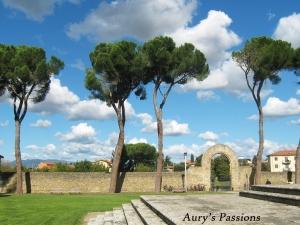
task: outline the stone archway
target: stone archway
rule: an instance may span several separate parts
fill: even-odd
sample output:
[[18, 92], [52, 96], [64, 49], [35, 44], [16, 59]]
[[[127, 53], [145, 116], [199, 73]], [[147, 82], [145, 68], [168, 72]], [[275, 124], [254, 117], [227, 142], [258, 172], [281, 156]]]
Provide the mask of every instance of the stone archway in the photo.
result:
[[202, 164], [202, 170], [204, 182], [207, 190], [210, 190], [211, 184], [210, 175], [211, 177], [211, 161], [213, 157], [217, 154], [224, 154], [228, 159], [230, 164], [230, 168], [231, 182], [232, 190], [238, 190], [239, 188], [239, 168], [238, 159], [235, 152], [229, 147], [225, 145], [221, 144], [218, 144], [211, 147], [203, 154], [201, 162]]

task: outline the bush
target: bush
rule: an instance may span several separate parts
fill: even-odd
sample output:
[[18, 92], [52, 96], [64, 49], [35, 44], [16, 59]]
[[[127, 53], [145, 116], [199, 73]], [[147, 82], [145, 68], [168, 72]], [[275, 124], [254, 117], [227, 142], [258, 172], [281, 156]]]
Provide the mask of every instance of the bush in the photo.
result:
[[51, 170], [49, 169], [50, 168], [44, 167], [40, 169], [37, 169], [38, 172], [49, 172]]
[[92, 172], [109, 172], [109, 169], [103, 166], [104, 165], [93, 164], [92, 167]]
[[169, 185], [164, 185], [163, 187], [164, 191], [168, 192], [172, 192], [175, 188], [174, 187], [170, 185], [168, 186]]
[[196, 184], [198, 185], [191, 185], [188, 187], [188, 191], [205, 191], [205, 185], [201, 184]]
[[71, 165], [64, 163], [59, 162], [59, 163], [56, 164], [53, 169], [49, 170], [52, 172], [69, 172], [74, 171], [75, 167], [72, 165]]
[[153, 172], [154, 170], [154, 168], [147, 165], [145, 165], [142, 163], [138, 164], [135, 168], [135, 171], [138, 172]]
[[185, 170], [185, 166], [184, 163], [179, 163], [181, 164], [175, 164], [174, 167], [174, 171], [177, 172], [184, 171]]

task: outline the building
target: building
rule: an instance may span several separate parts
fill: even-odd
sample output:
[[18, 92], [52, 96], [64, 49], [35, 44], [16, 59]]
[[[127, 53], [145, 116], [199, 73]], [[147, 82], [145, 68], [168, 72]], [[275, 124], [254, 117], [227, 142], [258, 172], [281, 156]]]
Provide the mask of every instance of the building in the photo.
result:
[[195, 161], [189, 160], [187, 160], [186, 163], [188, 167], [193, 166], [191, 167], [195, 166]]
[[1, 159], [5, 158], [3, 157], [5, 156], [0, 155], [0, 168], [1, 166]]
[[268, 157], [268, 159], [270, 167], [271, 172], [281, 172], [288, 171], [295, 172], [295, 166], [296, 150], [283, 150], [272, 153]]
[[56, 164], [51, 162], [42, 162], [38, 164], [37, 169], [41, 169], [39, 170], [46, 169], [50, 169], [54, 168]]
[[169, 164], [171, 165], [168, 164], [164, 166], [164, 171], [167, 172], [174, 172], [174, 163]]
[[99, 159], [101, 160], [97, 160], [92, 164], [100, 165], [106, 168], [110, 169], [112, 166], [112, 161], [111, 160], [107, 160]]
[[239, 165], [240, 166], [252, 166], [252, 160], [248, 158], [240, 158], [238, 159]]

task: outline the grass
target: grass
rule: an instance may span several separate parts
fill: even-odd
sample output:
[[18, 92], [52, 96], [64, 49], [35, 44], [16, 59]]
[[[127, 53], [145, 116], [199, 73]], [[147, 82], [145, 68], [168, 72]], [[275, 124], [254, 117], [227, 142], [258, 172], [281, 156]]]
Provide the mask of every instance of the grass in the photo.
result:
[[[107, 211], [111, 210], [115, 207], [120, 207], [123, 203], [127, 203], [134, 199], [138, 199], [141, 195], [145, 195], [145, 193], [122, 193], [118, 194], [92, 194], [70, 195], [67, 194], [63, 195], [37, 194], [33, 194], [20, 196], [14, 195], [0, 195], [0, 224], [3, 225], [78, 225], [82, 224], [84, 216], [89, 212], [94, 212]], [[199, 192], [204, 194], [210, 192]]]
[[84, 216], [89, 212], [106, 211], [111, 210], [115, 207], [121, 206], [122, 203], [130, 202], [130, 200], [139, 198], [140, 194], [131, 194], [123, 193], [121, 194], [104, 194], [98, 195], [94, 194], [72, 195], [59, 195], [35, 194], [19, 196], [13, 195], [6, 197], [0, 195], [0, 224], [3, 225], [78, 225], [82, 224]]

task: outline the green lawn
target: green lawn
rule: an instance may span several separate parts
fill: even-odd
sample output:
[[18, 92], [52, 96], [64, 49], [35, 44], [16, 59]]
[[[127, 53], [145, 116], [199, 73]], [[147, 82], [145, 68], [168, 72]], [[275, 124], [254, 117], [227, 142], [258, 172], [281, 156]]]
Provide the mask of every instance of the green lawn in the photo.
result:
[[121, 194], [93, 194], [71, 195], [61, 195], [35, 194], [19, 196], [13, 195], [6, 197], [0, 194], [0, 224], [3, 225], [80, 225], [82, 222], [85, 215], [89, 212], [95, 212], [111, 210], [115, 207], [121, 206], [122, 203], [126, 203], [133, 199], [137, 199], [142, 194], [128, 193], [123, 193]]
[[[88, 212], [94, 212], [107, 211], [111, 210], [115, 207], [119, 207], [124, 203], [128, 203], [133, 199], [138, 199], [141, 195], [152, 194], [154, 193], [120, 193], [118, 194], [88, 194], [72, 195], [66, 194], [62, 195], [40, 194], [26, 194], [22, 196], [12, 195], [0, 195], [0, 224], [3, 225], [81, 225], [84, 217]], [[218, 192], [191, 192], [187, 193], [176, 193], [181, 195], [192, 194], [225, 194]], [[160, 193], [164, 195], [174, 193]]]

